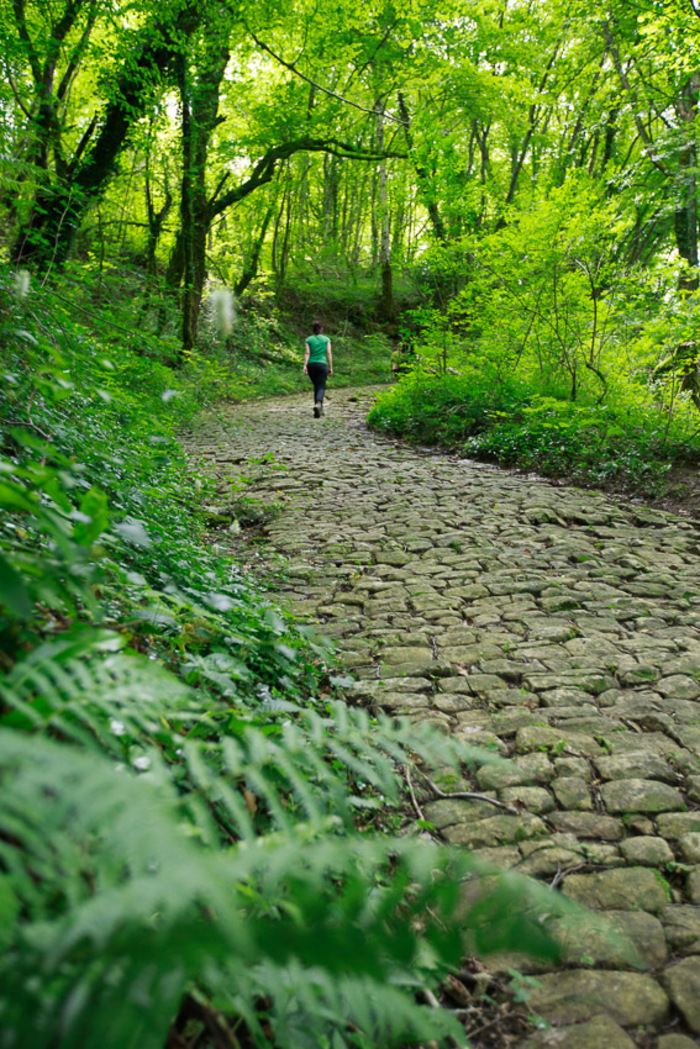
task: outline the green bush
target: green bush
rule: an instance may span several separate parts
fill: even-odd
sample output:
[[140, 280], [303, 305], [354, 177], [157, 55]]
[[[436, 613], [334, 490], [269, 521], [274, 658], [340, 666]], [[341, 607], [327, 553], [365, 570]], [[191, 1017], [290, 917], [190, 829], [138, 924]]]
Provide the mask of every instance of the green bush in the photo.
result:
[[382, 432], [395, 434], [414, 441], [440, 445], [475, 458], [589, 484], [618, 484], [650, 494], [659, 490], [673, 462], [693, 453], [698, 443], [686, 413], [673, 416], [640, 395], [635, 402], [633, 388], [623, 400], [619, 393], [612, 404], [578, 403], [545, 395], [514, 380], [488, 383], [484, 374], [436, 375], [416, 370], [379, 398], [369, 416], [369, 424]]
[[487, 430], [501, 417], [513, 418], [521, 416], [530, 399], [527, 392], [515, 383], [493, 383], [473, 372], [468, 376], [451, 374], [437, 375], [420, 370], [415, 370], [402, 378], [396, 386], [379, 397], [369, 416], [369, 423], [378, 430], [398, 435], [413, 440], [439, 444], [449, 447], [458, 447], [469, 437]]

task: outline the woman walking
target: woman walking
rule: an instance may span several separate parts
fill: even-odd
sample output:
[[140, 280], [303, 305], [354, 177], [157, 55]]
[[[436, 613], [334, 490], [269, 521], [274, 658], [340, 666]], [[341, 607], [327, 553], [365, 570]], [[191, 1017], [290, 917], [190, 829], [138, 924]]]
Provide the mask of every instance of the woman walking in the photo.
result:
[[324, 413], [324, 402], [326, 382], [329, 375], [333, 376], [333, 365], [330, 339], [323, 334], [323, 325], [316, 320], [312, 325], [313, 334], [306, 339], [303, 372], [312, 380], [314, 387], [314, 417], [319, 419]]

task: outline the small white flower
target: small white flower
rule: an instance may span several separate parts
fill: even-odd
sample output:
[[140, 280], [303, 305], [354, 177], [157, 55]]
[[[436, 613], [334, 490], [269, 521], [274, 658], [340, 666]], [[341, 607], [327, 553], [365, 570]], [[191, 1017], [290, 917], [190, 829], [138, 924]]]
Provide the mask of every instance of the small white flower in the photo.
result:
[[14, 290], [16, 298], [20, 300], [25, 299], [28, 294], [30, 286], [30, 275], [29, 271], [25, 269], [21, 269], [15, 274]]
[[147, 756], [143, 755], [135, 758], [133, 762], [134, 767], [139, 771], [148, 771], [151, 766], [151, 759]]
[[117, 736], [121, 736], [125, 734], [126, 728], [123, 722], [114, 718], [110, 723], [110, 727], [113, 733]]
[[210, 300], [213, 323], [221, 338], [226, 338], [231, 334], [236, 320], [234, 298], [230, 290], [225, 288], [218, 288], [212, 294]]

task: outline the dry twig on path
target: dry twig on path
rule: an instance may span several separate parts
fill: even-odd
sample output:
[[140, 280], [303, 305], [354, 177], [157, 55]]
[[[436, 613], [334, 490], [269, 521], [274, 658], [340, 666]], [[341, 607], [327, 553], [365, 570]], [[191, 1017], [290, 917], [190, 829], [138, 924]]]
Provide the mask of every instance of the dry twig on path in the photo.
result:
[[412, 803], [418, 819], [424, 822], [428, 822], [417, 800], [412, 782], [411, 774], [409, 766], [404, 766], [404, 773]]
[[519, 815], [518, 810], [511, 806], [487, 795], [481, 793], [468, 791], [449, 792], [443, 792], [425, 773], [421, 771], [421, 775], [438, 800], [471, 800], [482, 801], [504, 810], [515, 815]]

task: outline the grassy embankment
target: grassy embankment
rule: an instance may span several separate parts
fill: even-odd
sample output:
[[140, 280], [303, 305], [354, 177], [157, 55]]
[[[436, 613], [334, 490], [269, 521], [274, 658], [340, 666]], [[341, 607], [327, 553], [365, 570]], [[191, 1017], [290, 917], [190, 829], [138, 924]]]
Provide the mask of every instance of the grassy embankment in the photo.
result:
[[603, 403], [583, 397], [575, 403], [529, 382], [503, 378], [495, 383], [476, 371], [441, 376], [418, 370], [406, 375], [397, 386], [381, 394], [369, 417], [369, 424], [378, 430], [416, 442], [444, 447], [469, 457], [590, 486], [609, 488], [647, 497], [663, 495], [669, 474], [675, 465], [700, 462], [699, 416], [691, 403], [679, 396], [672, 410], [658, 400], [651, 386], [620, 384]]

